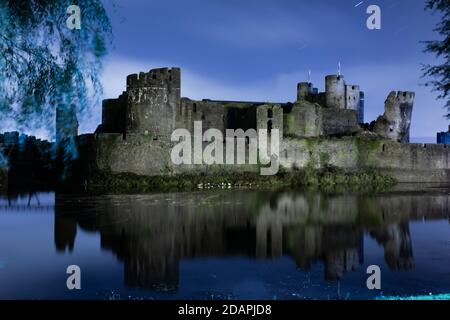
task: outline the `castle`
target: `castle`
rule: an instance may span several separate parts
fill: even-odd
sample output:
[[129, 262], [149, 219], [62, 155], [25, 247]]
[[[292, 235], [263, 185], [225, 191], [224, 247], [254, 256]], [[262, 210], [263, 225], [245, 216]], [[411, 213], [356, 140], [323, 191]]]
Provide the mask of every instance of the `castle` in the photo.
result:
[[[171, 160], [171, 152], [176, 144], [170, 139], [174, 130], [182, 128], [193, 134], [196, 122], [201, 121], [203, 133], [213, 128], [225, 135], [227, 129], [244, 132], [264, 129], [270, 132], [277, 128], [280, 138], [278, 166], [287, 173], [308, 168], [318, 169], [335, 168], [348, 173], [375, 171], [391, 177], [400, 182], [450, 182], [450, 148], [445, 144], [409, 144], [409, 132], [415, 96], [413, 92], [393, 91], [388, 94], [383, 115], [370, 123], [364, 123], [364, 93], [358, 85], [348, 85], [343, 75], [330, 75], [325, 77], [325, 92], [319, 92], [309, 81], [297, 84], [297, 101], [277, 103], [244, 101], [193, 100], [181, 96], [181, 70], [177, 68], [162, 68], [127, 76], [126, 90], [118, 98], [104, 100], [102, 107], [102, 122], [93, 134], [78, 135], [78, 124], [73, 107], [57, 111], [57, 146], [63, 146], [58, 158], [64, 160], [59, 171], [69, 176], [75, 174], [79, 181], [87, 181], [93, 172], [105, 173], [109, 177], [115, 177], [120, 174], [133, 174], [148, 177], [178, 177], [184, 175], [202, 177], [206, 175], [213, 178], [224, 174], [239, 175], [258, 175], [265, 164], [261, 161], [250, 164], [248, 153], [244, 152], [245, 163], [230, 165], [204, 158], [199, 162], [176, 164]], [[1, 167], [0, 177], [3, 185], [11, 169]], [[200, 147], [206, 148], [209, 142], [202, 140]], [[6, 150], [5, 144], [0, 141], [0, 150]], [[251, 144], [246, 135], [246, 147]]]
[[[280, 103], [221, 101], [205, 99], [198, 101], [180, 97], [181, 73], [179, 68], [154, 69], [147, 73], [134, 74], [127, 76], [127, 90], [116, 99], [104, 100], [102, 108], [102, 122], [96, 133], [122, 133], [125, 140], [127, 135], [140, 134], [150, 136], [155, 140], [168, 140], [175, 128], [187, 128], [192, 131], [194, 121], [202, 121], [204, 129], [215, 128], [225, 133], [225, 129], [278, 129], [286, 136], [301, 138], [318, 137], [338, 137], [354, 135], [360, 131], [360, 127], [364, 122], [364, 93], [358, 85], [347, 85], [343, 75], [330, 75], [325, 77], [325, 92], [321, 93], [309, 82], [299, 82], [297, 89], [297, 101], [293, 103]], [[386, 113], [373, 124], [373, 131], [382, 137], [398, 142], [409, 142], [409, 130], [413, 106], [414, 92], [394, 92], [389, 95], [386, 105]]]
[[94, 135], [84, 136], [84, 140], [92, 140], [95, 151], [91, 158], [98, 170], [112, 174], [121, 173], [131, 173], [146, 176], [174, 176], [182, 174], [214, 174], [219, 172], [236, 173], [255, 173], [259, 171], [258, 165], [189, 164], [175, 165], [171, 162], [170, 153], [174, 144], [171, 140], [171, 133], [178, 128], [184, 128], [193, 133], [195, 121], [202, 121], [203, 132], [213, 127], [225, 134], [226, 129], [258, 130], [263, 129], [269, 130], [278, 129], [282, 140], [280, 148], [280, 166], [286, 171], [301, 169], [310, 166], [318, 169], [331, 166], [350, 172], [369, 170], [376, 170], [391, 176], [400, 182], [450, 182], [450, 149], [444, 145], [428, 144], [409, 144], [409, 132], [415, 94], [411, 92], [395, 91], [389, 93], [385, 102], [385, 112], [374, 121], [364, 124], [364, 93], [358, 85], [348, 85], [343, 75], [330, 75], [325, 78], [325, 92], [320, 92], [309, 82], [299, 83], [297, 87], [297, 101], [278, 103], [243, 101], [194, 100], [180, 96], [181, 70], [177, 68], [162, 68], [127, 76], [126, 90], [116, 99], [103, 100], [102, 121]]

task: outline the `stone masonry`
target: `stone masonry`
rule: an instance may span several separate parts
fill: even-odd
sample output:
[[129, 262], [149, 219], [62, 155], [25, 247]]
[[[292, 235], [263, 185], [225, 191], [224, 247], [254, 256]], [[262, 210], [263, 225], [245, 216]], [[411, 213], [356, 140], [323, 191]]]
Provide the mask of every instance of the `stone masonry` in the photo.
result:
[[162, 175], [174, 175], [184, 173], [212, 173], [225, 170], [229, 172], [260, 172], [257, 165], [175, 165], [171, 163], [170, 152], [175, 143], [169, 141], [173, 130], [181, 127], [193, 133], [194, 121], [202, 121], [203, 132], [212, 127], [225, 134], [225, 129], [269, 129], [279, 129], [282, 139], [280, 154], [281, 167], [290, 170], [312, 166], [316, 167], [333, 166], [350, 171], [369, 169], [377, 169], [391, 175], [401, 182], [450, 182], [450, 149], [445, 145], [435, 145], [409, 144], [409, 131], [414, 99], [414, 92], [393, 91], [387, 97], [384, 114], [370, 125], [362, 126], [364, 109], [364, 94], [359, 85], [348, 85], [342, 75], [330, 75], [325, 78], [325, 92], [321, 93], [310, 83], [302, 82], [297, 85], [297, 102], [222, 101], [205, 99], [195, 100], [180, 97], [181, 73], [179, 68], [164, 68], [127, 76], [127, 90], [117, 99], [104, 100], [102, 112], [102, 124], [97, 128], [95, 136], [95, 164], [99, 170], [114, 173], [128, 172], [147, 176]]

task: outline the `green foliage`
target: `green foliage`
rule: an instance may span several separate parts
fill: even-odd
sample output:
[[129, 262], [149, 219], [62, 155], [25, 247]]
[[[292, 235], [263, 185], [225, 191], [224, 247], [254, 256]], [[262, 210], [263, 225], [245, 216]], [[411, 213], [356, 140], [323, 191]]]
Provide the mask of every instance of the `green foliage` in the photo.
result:
[[371, 170], [349, 173], [329, 166], [324, 169], [314, 169], [311, 165], [302, 169], [291, 171], [282, 170], [275, 176], [262, 176], [257, 173], [244, 172], [240, 173], [223, 171], [219, 171], [213, 174], [204, 172], [200, 173], [182, 174], [166, 176], [144, 176], [128, 173], [115, 174], [110, 172], [93, 171], [86, 177], [88, 190], [92, 192], [135, 193], [157, 191], [161, 192], [174, 191], [189, 191], [201, 189], [225, 189], [234, 188], [269, 189], [286, 187], [290, 188], [305, 187], [333, 192], [340, 190], [345, 191], [378, 191], [385, 190], [395, 184], [395, 179]]
[[325, 152], [321, 152], [320, 155], [320, 165], [321, 167], [325, 167], [329, 165], [328, 164], [330, 160], [330, 158], [331, 158], [329, 154]]
[[319, 144], [321, 139], [319, 138], [307, 138], [305, 139], [306, 145], [309, 151], [311, 151]]
[[269, 189], [285, 187], [293, 188], [306, 187], [330, 192], [343, 191], [357, 191], [364, 192], [385, 190], [395, 184], [395, 180], [388, 176], [380, 174], [374, 171], [368, 171], [349, 173], [330, 167], [319, 170], [309, 167], [293, 172], [282, 172], [274, 176], [261, 176], [256, 173], [240, 173], [194, 174], [185, 174], [169, 176], [142, 176], [129, 173], [115, 174], [107, 172], [95, 172], [88, 177], [88, 190], [93, 192], [134, 193], [156, 191], [162, 192], [175, 191], [189, 191], [201, 189], [255, 188], [260, 189]]
[[[19, 129], [46, 129], [48, 133], [53, 133], [55, 110], [58, 105], [76, 105], [79, 117], [87, 116], [90, 108], [100, 97], [102, 90], [99, 78], [102, 57], [104, 57], [112, 37], [110, 21], [100, 0], [0, 0], [0, 110], [3, 120], [13, 120]], [[70, 30], [65, 23], [68, 17], [67, 8], [72, 4], [79, 5], [81, 13], [81, 29]]]
[[377, 151], [382, 149], [382, 145], [386, 142], [377, 138], [378, 139], [373, 139], [361, 137], [357, 137], [355, 141], [358, 148], [358, 150], [371, 151]]
[[436, 54], [437, 58], [443, 58], [437, 61], [444, 61], [438, 65], [428, 65], [424, 66], [424, 76], [430, 77], [434, 80], [429, 81], [428, 85], [432, 86], [434, 91], [439, 92], [439, 98], [446, 100], [445, 106], [448, 111], [447, 118], [450, 118], [450, 39], [450, 2], [447, 0], [427, 0], [426, 9], [439, 12], [442, 16], [441, 21], [439, 22], [434, 30], [442, 37], [440, 40], [426, 41], [426, 52], [430, 52]]
[[261, 188], [278, 187], [286, 184], [279, 176], [267, 177], [256, 174], [246, 173], [237, 174], [225, 172], [214, 174], [184, 174], [169, 176], [144, 176], [128, 173], [115, 174], [107, 172], [93, 172], [88, 179], [88, 189], [93, 192], [134, 193], [157, 191], [161, 192], [178, 191], [189, 191], [201, 189], [228, 189], [228, 186], [235, 188]]

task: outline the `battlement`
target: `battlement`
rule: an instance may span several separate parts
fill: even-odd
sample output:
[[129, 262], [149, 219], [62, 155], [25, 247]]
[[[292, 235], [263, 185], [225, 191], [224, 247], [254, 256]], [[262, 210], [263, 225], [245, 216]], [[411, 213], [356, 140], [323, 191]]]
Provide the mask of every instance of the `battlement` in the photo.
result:
[[13, 132], [6, 132], [2, 134], [0, 134], [0, 143], [1, 143], [8, 146], [17, 145], [19, 142], [19, 132], [15, 131]]
[[180, 68], [159, 68], [157, 69], [153, 69], [148, 72], [149, 73], [141, 72], [138, 74], [131, 74], [127, 76], [127, 89], [134, 88], [157, 87], [166, 86], [169, 84], [176, 88], [180, 88], [180, 81], [181, 75]]
[[297, 101], [305, 100], [312, 103], [316, 103], [324, 107], [334, 109], [340, 109], [355, 110], [357, 114], [358, 123], [362, 124], [364, 121], [364, 92], [361, 91], [359, 85], [347, 85], [343, 75], [327, 75], [325, 78], [325, 92], [319, 92], [311, 82], [301, 82], [297, 84]]
[[151, 70], [147, 73], [132, 74], [127, 77], [127, 98], [125, 112], [125, 134], [134, 134], [138, 133], [147, 135], [151, 135], [156, 139], [170, 139], [170, 136], [175, 126], [175, 116], [180, 104], [180, 68], [161, 68]]
[[[240, 127], [257, 129], [257, 108], [268, 103], [258, 102], [214, 101], [207, 99], [190, 103], [181, 100], [180, 91], [181, 68], [169, 68], [165, 67], [129, 75], [127, 79], [127, 90], [117, 99], [108, 99], [104, 101], [102, 123], [97, 132], [112, 133], [123, 133], [126, 140], [126, 134], [139, 134], [150, 135], [155, 139], [163, 140], [168, 138], [176, 127], [191, 128], [193, 121], [204, 121], [207, 127], [224, 128], [236, 128]], [[344, 76], [340, 74], [332, 74], [325, 77], [325, 92], [320, 92], [311, 81], [298, 82], [297, 87], [297, 103], [282, 104], [283, 120], [276, 125], [282, 130], [286, 125], [286, 134], [297, 137], [326, 136], [343, 136], [356, 134], [364, 122], [364, 93], [358, 84], [347, 84]], [[409, 142], [409, 129], [415, 93], [406, 91], [392, 91], [386, 101], [384, 115], [365, 128], [377, 134], [381, 137], [396, 141]], [[268, 123], [272, 120], [271, 111], [267, 111], [267, 118], [263, 121]]]
[[338, 75], [332, 74], [334, 75], [328, 75], [325, 77], [325, 81], [328, 82], [342, 82], [340, 81], [344, 82], [345, 80], [344, 76], [342, 75]]
[[415, 92], [403, 91], [393, 91], [388, 95], [387, 100], [393, 103], [402, 104], [413, 104], [415, 96]]
[[308, 82], [299, 82], [297, 86], [297, 100], [305, 99], [306, 98], [310, 95], [314, 94], [314, 88], [312, 83]]

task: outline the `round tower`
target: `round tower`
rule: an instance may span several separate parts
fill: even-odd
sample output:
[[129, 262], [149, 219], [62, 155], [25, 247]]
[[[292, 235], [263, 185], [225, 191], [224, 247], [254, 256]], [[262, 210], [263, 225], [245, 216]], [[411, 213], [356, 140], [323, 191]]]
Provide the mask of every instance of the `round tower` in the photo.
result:
[[327, 107], [334, 108], [345, 109], [345, 83], [344, 76], [340, 75], [328, 75], [325, 79], [325, 85], [326, 105]]
[[180, 100], [180, 68], [161, 68], [151, 70], [147, 73], [134, 74], [127, 76], [127, 87], [126, 128], [126, 133], [151, 135], [154, 140], [165, 140], [169, 139], [175, 127], [175, 120], [176, 112], [179, 108]]
[[299, 82], [297, 86], [297, 101], [306, 99], [306, 97], [312, 94], [313, 94], [313, 84], [309, 82]]

